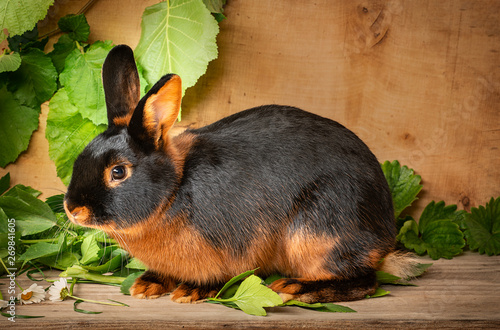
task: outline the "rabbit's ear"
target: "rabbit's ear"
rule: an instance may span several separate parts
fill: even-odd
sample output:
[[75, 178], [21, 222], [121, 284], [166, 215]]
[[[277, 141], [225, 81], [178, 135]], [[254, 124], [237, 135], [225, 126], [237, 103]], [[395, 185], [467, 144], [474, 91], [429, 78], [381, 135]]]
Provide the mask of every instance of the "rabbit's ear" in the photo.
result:
[[116, 125], [127, 125], [134, 110], [140, 99], [140, 85], [138, 73], [132, 49], [126, 45], [118, 45], [110, 51], [103, 65], [102, 72], [102, 77], [105, 95], [107, 109], [108, 123], [109, 126]]
[[179, 114], [182, 97], [182, 87], [181, 78], [174, 74], [169, 74], [162, 77], [149, 91], [141, 100], [138, 105], [133, 114], [129, 124], [129, 130], [130, 134], [142, 142], [148, 143], [157, 150], [164, 146], [168, 145], [168, 132], [174, 124]]

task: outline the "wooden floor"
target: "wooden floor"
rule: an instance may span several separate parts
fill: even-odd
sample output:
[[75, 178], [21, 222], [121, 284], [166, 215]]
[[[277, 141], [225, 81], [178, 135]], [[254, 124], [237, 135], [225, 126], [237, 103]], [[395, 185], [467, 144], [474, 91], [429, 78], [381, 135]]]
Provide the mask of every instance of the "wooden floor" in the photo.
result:
[[[120, 294], [118, 287], [114, 287], [88, 284], [81, 284], [76, 287], [74, 294], [84, 298], [100, 300], [112, 299], [127, 303], [131, 307], [118, 307], [89, 304], [81, 304], [79, 308], [96, 311], [103, 311], [102, 315], [90, 315], [73, 312], [73, 300], [55, 303], [48, 301], [39, 304], [16, 306], [16, 313], [24, 315], [44, 315], [44, 318], [32, 319], [17, 319], [15, 324], [8, 322], [6, 318], [0, 321], [0, 328], [13, 325], [17, 328], [114, 328], [147, 328], [220, 329], [244, 328], [259, 329], [267, 328], [280, 329], [309, 328], [313, 329], [338, 328], [479, 328], [487, 329], [500, 328], [500, 256], [491, 257], [468, 252], [451, 260], [436, 260], [426, 274], [413, 282], [419, 287], [385, 286], [392, 293], [388, 296], [341, 304], [355, 309], [358, 313], [324, 313], [292, 307], [269, 308], [267, 317], [252, 316], [222, 306], [205, 303], [197, 304], [178, 304], [165, 297], [155, 300], [140, 300]], [[24, 285], [29, 283], [25, 278], [20, 282]], [[425, 258], [424, 262], [433, 262], [429, 259]], [[49, 283], [41, 282], [45, 288]]]

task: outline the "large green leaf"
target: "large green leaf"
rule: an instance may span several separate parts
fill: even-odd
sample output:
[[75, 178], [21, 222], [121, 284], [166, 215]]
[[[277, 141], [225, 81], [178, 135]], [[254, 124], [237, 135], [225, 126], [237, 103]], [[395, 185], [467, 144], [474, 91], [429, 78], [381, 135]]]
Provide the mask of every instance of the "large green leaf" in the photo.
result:
[[30, 49], [29, 51], [21, 55], [22, 63], [18, 70], [8, 74], [9, 79], [8, 88], [21, 103], [27, 106], [31, 107], [40, 111], [40, 105], [52, 97], [57, 88], [57, 72], [52, 62], [51, 58], [38, 49]]
[[415, 175], [413, 170], [408, 168], [407, 166], [401, 166], [399, 162], [396, 160], [392, 162], [387, 161], [382, 164], [382, 169], [390, 188], [392, 194], [395, 216], [397, 218], [405, 208], [409, 207], [417, 198], [416, 197], [422, 188], [420, 184], [421, 178], [419, 175]]
[[255, 315], [267, 315], [263, 307], [272, 307], [284, 303], [278, 294], [267, 287], [261, 284], [261, 279], [255, 275], [251, 275], [241, 283], [233, 298], [236, 305], [243, 311], [248, 314]]
[[172, 1], [161, 2], [145, 9], [142, 19], [141, 28], [142, 28], [140, 41], [135, 50], [135, 55], [137, 60], [145, 70], [145, 76], [150, 86], [157, 82], [162, 76], [168, 73], [177, 73], [183, 81], [183, 90], [193, 86], [201, 75], [205, 73], [208, 63], [217, 57], [216, 37], [219, 30], [218, 24], [201, 0], [170, 0]]
[[111, 42], [95, 42], [87, 51], [83, 52], [82, 49], [75, 49], [67, 56], [64, 69], [60, 75], [60, 82], [65, 88], [70, 102], [76, 107], [83, 118], [91, 120], [96, 125], [107, 124], [107, 117], [103, 87], [101, 77], [101, 71], [103, 63], [112, 46]]
[[252, 315], [265, 316], [266, 312], [263, 307], [271, 307], [283, 304], [282, 300], [278, 294], [262, 284], [262, 280], [258, 277], [254, 275], [250, 275], [240, 284], [232, 298], [223, 299], [211, 298], [208, 300], [215, 302], [222, 303], [228, 306], [234, 307], [233, 304], [246, 313]]
[[17, 197], [9, 196], [5, 196], [0, 197], [0, 206], [8, 217], [16, 220], [16, 227], [23, 237], [24, 236], [39, 233], [55, 226], [57, 220], [54, 214], [48, 205], [35, 197], [28, 192], [21, 190], [17, 190]]
[[489, 255], [496, 255], [500, 254], [500, 196], [495, 200], [493, 197], [485, 206], [480, 206], [477, 208], [472, 208], [470, 214], [465, 219], [465, 229], [464, 233], [468, 244], [471, 250], [477, 250], [481, 254], [485, 253]]
[[54, 0], [0, 0], [0, 31], [6, 28], [11, 36], [21, 34], [33, 28], [37, 22], [45, 17], [49, 7], [53, 4]]
[[449, 259], [462, 252], [465, 242], [462, 232], [454, 221], [456, 218], [461, 216], [463, 211], [456, 211], [456, 205], [445, 206], [444, 202], [435, 203], [431, 202], [424, 210], [418, 224], [413, 220], [406, 221], [398, 234], [397, 239], [403, 243], [406, 248], [413, 250], [418, 254], [423, 254], [427, 252], [432, 259], [447, 258]]
[[55, 163], [58, 175], [67, 186], [71, 178], [73, 168], [73, 164], [79, 154], [90, 141], [97, 135], [106, 129], [106, 125], [101, 125], [97, 126], [88, 119], [84, 119], [79, 113], [77, 108], [73, 105], [69, 101], [65, 88], [61, 88], [54, 96], [49, 104], [50, 110], [47, 121], [46, 136], [49, 143], [49, 153], [50, 157]]
[[4, 87], [0, 89], [0, 167], [5, 167], [7, 164], [16, 160], [20, 153], [27, 149], [33, 131], [38, 128], [38, 111], [32, 108], [21, 105], [17, 99]]

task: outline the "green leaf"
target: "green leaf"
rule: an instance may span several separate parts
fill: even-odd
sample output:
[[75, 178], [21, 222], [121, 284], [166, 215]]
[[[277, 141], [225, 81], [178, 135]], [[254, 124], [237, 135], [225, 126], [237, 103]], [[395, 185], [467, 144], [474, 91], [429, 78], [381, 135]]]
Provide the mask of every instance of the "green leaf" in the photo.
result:
[[405, 222], [411, 220], [415, 220], [414, 218], [408, 215], [407, 215], [403, 218], [396, 218], [396, 228], [399, 233], [400, 230], [403, 226]]
[[73, 265], [64, 271], [59, 274], [59, 277], [71, 277], [93, 281], [98, 283], [109, 284], [116, 284], [121, 285], [125, 278], [126, 277], [110, 276], [104, 275], [91, 272], [78, 265]]
[[320, 303], [310, 304], [294, 300], [291, 300], [281, 305], [284, 306], [296, 306], [304, 308], [311, 309], [322, 312], [336, 312], [347, 313], [356, 312], [356, 311], [348, 307], [335, 304], [331, 303]]
[[234, 284], [246, 278], [250, 275], [254, 274], [255, 270], [254, 268], [254, 270], [250, 270], [240, 274], [230, 279], [223, 287], [218, 293], [215, 297], [216, 298], [223, 293], [223, 292]]
[[55, 68], [58, 73], [62, 72], [65, 66], [65, 62], [68, 55], [76, 49], [77, 49], [77, 45], [75, 41], [70, 38], [68, 34], [63, 34], [54, 45], [54, 49], [48, 54], [51, 58]]
[[86, 265], [92, 262], [99, 260], [100, 256], [99, 253], [101, 249], [101, 248], [97, 242], [95, 237], [94, 235], [90, 235], [84, 239], [82, 245], [81, 244], [82, 257], [80, 261], [81, 265]]
[[15, 161], [21, 152], [26, 150], [32, 134], [38, 127], [38, 111], [20, 104], [18, 100], [4, 87], [0, 89], [0, 104], [2, 105], [0, 109], [0, 167], [4, 167], [8, 164]]
[[31, 187], [18, 184], [13, 187], [7, 192], [3, 195], [12, 197], [21, 198], [19, 194], [19, 191], [23, 191], [33, 196], [33, 197], [37, 197], [41, 195], [41, 192]]
[[442, 258], [450, 259], [454, 256], [460, 254], [465, 245], [465, 241], [463, 238], [463, 234], [460, 230], [458, 225], [448, 220], [438, 220], [429, 225], [426, 230], [422, 235], [422, 239], [426, 244], [427, 252], [430, 257], [435, 260]]
[[77, 308], [77, 305], [85, 301], [78, 299], [74, 302], [74, 311], [77, 312], [87, 314], [100, 314], [103, 312], [99, 312], [89, 311]]
[[402, 211], [411, 205], [417, 198], [417, 196], [423, 186], [420, 184], [421, 178], [419, 175], [415, 175], [413, 170], [408, 168], [407, 166], [401, 166], [399, 162], [396, 160], [392, 162], [387, 161], [382, 164], [382, 169], [390, 188], [392, 194], [394, 206], [395, 217], [398, 218]]
[[120, 250], [124, 252], [117, 255], [116, 255], [109, 260], [105, 263], [101, 265], [97, 266], [81, 266], [85, 269], [102, 274], [115, 271], [121, 267], [123, 263], [123, 261], [127, 259], [127, 256], [125, 252], [126, 251]]
[[8, 217], [16, 219], [16, 226], [18, 231], [24, 236], [39, 233], [53, 227], [56, 223], [57, 220], [54, 214], [48, 205], [38, 199], [25, 191], [19, 190], [18, 195], [19, 197], [4, 196], [0, 197], [0, 208], [2, 208]]
[[0, 195], [4, 194], [9, 188], [10, 186], [10, 173], [8, 173], [0, 179]]
[[53, 0], [18, 0], [14, 1], [2, 1], [0, 5], [0, 31], [6, 28], [11, 36], [23, 34], [26, 31], [31, 30], [36, 23], [47, 15], [48, 8], [53, 4]]
[[417, 254], [421, 255], [426, 252], [426, 248], [425, 244], [421, 239], [419, 235], [418, 225], [415, 220], [407, 220], [399, 232], [397, 239], [403, 243], [407, 249], [414, 250]]
[[145, 9], [142, 17], [141, 30], [141, 37], [135, 51], [136, 59], [145, 70], [145, 76], [150, 86], [157, 82], [162, 76], [168, 73], [177, 73], [183, 81], [183, 90], [193, 86], [201, 75], [205, 73], [209, 62], [217, 57], [216, 37], [219, 31], [218, 24], [201, 0], [172, 0], [168, 2], [161, 2]]
[[122, 283], [120, 288], [120, 292], [127, 295], [130, 295], [130, 288], [138, 277], [139, 277], [145, 272], [141, 271], [139, 272], [131, 273], [130, 275], [126, 277], [126, 278]]
[[227, 18], [221, 13], [212, 13], [214, 17], [218, 23], [222, 22], [225, 19]]
[[282, 300], [278, 294], [262, 284], [260, 278], [254, 275], [251, 275], [241, 283], [233, 297], [228, 299], [222, 299], [210, 298], [211, 301], [226, 302], [233, 302], [243, 311], [248, 314], [252, 315], [265, 316], [266, 313], [263, 307], [271, 307], [283, 304]]
[[81, 256], [78, 252], [74, 251], [64, 251], [64, 252], [51, 256], [38, 258], [37, 261], [43, 264], [59, 270], [65, 270], [75, 265], [78, 265]]
[[378, 287], [373, 295], [367, 295], [366, 299], [367, 298], [375, 298], [384, 296], [390, 294], [390, 291], [387, 291], [379, 287]]
[[445, 206], [444, 201], [436, 203], [433, 200], [424, 210], [421, 215], [419, 221], [419, 229], [420, 233], [424, 233], [428, 225], [434, 221], [439, 220], [453, 220], [465, 211], [457, 211], [457, 206], [453, 205]]
[[413, 249], [416, 253], [421, 255], [427, 252], [432, 259], [447, 258], [449, 259], [462, 252], [465, 242], [463, 238], [463, 234], [454, 220], [458, 217], [462, 216], [463, 211], [456, 211], [456, 205], [445, 206], [444, 202], [435, 203], [433, 200], [424, 210], [418, 224], [413, 220], [406, 221], [399, 233], [397, 237], [408, 249]]
[[126, 268], [133, 269], [146, 270], [146, 266], [138, 259], [136, 258], [132, 258], [130, 262], [125, 266]]
[[396, 276], [386, 272], [381, 271], [377, 271], [376, 273], [377, 281], [379, 284], [398, 284], [398, 283], [401, 279], [401, 277]]
[[61, 73], [59, 78], [67, 93], [69, 101], [76, 107], [84, 119], [89, 119], [96, 125], [107, 124], [107, 115], [105, 103], [104, 91], [101, 78], [101, 71], [103, 63], [112, 46], [111, 42], [96, 42], [90, 46], [88, 50], [84, 53], [79, 49], [75, 49], [67, 56], [64, 69]]
[[46, 136], [49, 143], [49, 154], [56, 166], [58, 175], [64, 184], [68, 185], [71, 178], [73, 168], [73, 164], [77, 157], [88, 143], [97, 135], [106, 129], [106, 125], [95, 126], [90, 120], [84, 118], [78, 113], [78, 109], [70, 103], [65, 88], [58, 91], [51, 100], [49, 105], [50, 109], [47, 121]]
[[223, 13], [223, 7], [226, 3], [226, 0], [203, 0], [203, 2], [207, 8], [211, 13]]
[[21, 53], [22, 54], [31, 48], [36, 48], [43, 51], [48, 41], [48, 38], [46, 38], [39, 40], [39, 35], [38, 30], [36, 24], [33, 29], [29, 31], [27, 31], [21, 35], [9, 36], [8, 41], [10, 50]]
[[412, 274], [413, 277], [418, 277], [422, 275], [429, 267], [433, 265], [433, 263], [420, 264], [419, 262], [414, 270], [415, 270], [415, 273]]
[[88, 23], [84, 14], [74, 15], [71, 14], [61, 18], [58, 23], [59, 28], [64, 32], [68, 32], [68, 36], [73, 40], [80, 42], [87, 42], [90, 32], [90, 28]]
[[59, 251], [61, 247], [57, 244], [52, 244], [44, 242], [40, 242], [32, 245], [20, 256], [19, 260], [26, 262], [34, 259], [56, 255]]
[[40, 113], [40, 105], [51, 98], [57, 88], [57, 72], [52, 62], [51, 58], [42, 51], [38, 49], [32, 49], [21, 55], [22, 62], [18, 70], [8, 73], [9, 81], [8, 88], [13, 94], [22, 104], [35, 109]]
[[[241, 283], [242, 282], [238, 282], [226, 288], [220, 296], [218, 296], [218, 298], [223, 299], [228, 299], [234, 296], [239, 287]], [[228, 302], [223, 304], [225, 305], [229, 304], [228, 308], [229, 307], [239, 309], [240, 309], [237, 305], [231, 302], [232, 303]]]
[[471, 250], [477, 250], [481, 254], [496, 255], [500, 254], [500, 196], [496, 200], [493, 198], [484, 206], [480, 206], [477, 208], [472, 208], [470, 214], [464, 219], [465, 229], [464, 233], [468, 244]]
[[21, 63], [21, 57], [19, 53], [12, 52], [14, 53], [6, 54], [0, 54], [0, 73], [3, 72], [15, 71], [20, 67]]

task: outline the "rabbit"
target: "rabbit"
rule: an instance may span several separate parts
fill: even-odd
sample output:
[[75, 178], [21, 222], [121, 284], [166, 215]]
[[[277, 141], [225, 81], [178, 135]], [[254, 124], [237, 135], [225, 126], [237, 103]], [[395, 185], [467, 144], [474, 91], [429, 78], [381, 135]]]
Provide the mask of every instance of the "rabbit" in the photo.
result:
[[174, 302], [190, 303], [214, 296], [226, 281], [245, 271], [258, 268], [256, 274], [262, 276], [279, 273], [285, 276], [269, 285], [285, 302], [292, 299], [308, 303], [358, 300], [373, 294], [377, 288], [376, 271], [384, 267], [392, 267], [392, 273], [405, 272], [410, 258], [395, 250], [396, 227], [391, 193], [379, 163], [373, 153], [355, 134], [337, 122], [294, 107], [274, 105], [260, 106], [234, 114], [201, 128], [188, 129], [173, 138], [168, 134], [178, 117], [182, 95], [181, 78], [174, 74], [164, 75], [141, 100], [138, 74], [132, 49], [125, 45], [118, 45], [111, 50], [103, 64], [102, 73], [109, 128], [88, 144], [77, 158], [64, 201], [65, 212], [73, 223], [102, 230], [118, 241], [121, 246], [147, 266], [147, 271], [135, 281], [130, 290], [132, 296], [139, 298], [157, 298], [169, 293]]

